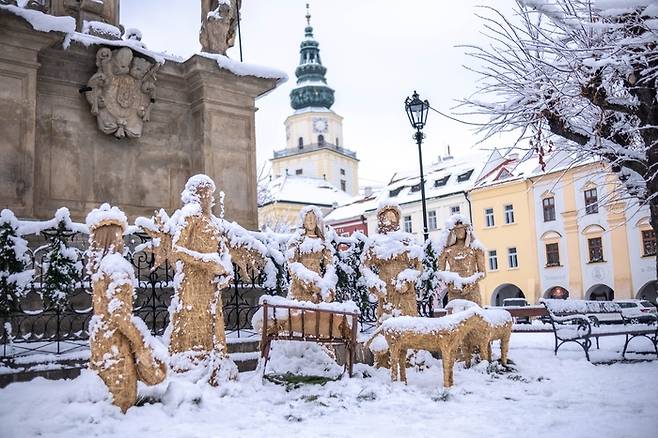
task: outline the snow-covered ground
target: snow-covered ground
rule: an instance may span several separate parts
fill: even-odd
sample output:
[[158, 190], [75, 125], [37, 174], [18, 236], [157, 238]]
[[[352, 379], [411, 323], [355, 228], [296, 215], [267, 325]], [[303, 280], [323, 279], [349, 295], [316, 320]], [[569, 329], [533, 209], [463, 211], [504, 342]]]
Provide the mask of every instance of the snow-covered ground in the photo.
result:
[[[387, 371], [357, 365], [357, 376], [319, 385], [305, 385], [293, 390], [263, 380], [255, 373], [242, 374], [239, 381], [226, 384], [222, 388], [200, 387], [176, 379], [148, 391], [161, 401], [132, 408], [124, 415], [108, 402], [108, 394], [102, 382], [88, 370], [72, 381], [47, 381], [40, 378], [30, 382], [12, 384], [0, 391], [0, 436], [5, 437], [166, 437], [428, 437], [432, 436], [453, 437], [646, 437], [655, 436], [658, 429], [658, 362], [620, 362], [594, 365], [586, 361], [578, 346], [564, 346], [556, 358], [552, 353], [552, 334], [513, 333], [510, 356], [516, 365], [516, 371], [499, 374], [488, 370], [486, 362], [467, 370], [458, 365], [455, 371], [455, 386], [449, 392], [443, 392], [440, 362], [422, 372], [411, 371], [408, 385], [390, 382]], [[595, 361], [619, 359], [623, 337], [601, 339], [601, 350], [591, 353]], [[643, 339], [633, 341], [635, 350], [648, 350], [653, 347]], [[631, 354], [630, 358], [649, 358], [653, 356]], [[278, 361], [274, 347], [272, 361]]]

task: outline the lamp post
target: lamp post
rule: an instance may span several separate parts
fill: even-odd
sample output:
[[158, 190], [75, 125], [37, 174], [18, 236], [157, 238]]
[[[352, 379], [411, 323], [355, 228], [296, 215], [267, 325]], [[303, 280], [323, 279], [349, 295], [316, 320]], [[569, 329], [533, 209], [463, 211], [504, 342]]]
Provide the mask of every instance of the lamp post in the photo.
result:
[[425, 181], [424, 177], [421, 146], [424, 135], [422, 131], [426, 123], [429, 107], [429, 103], [427, 100], [421, 101], [417, 92], [415, 90], [411, 98], [407, 97], [405, 100], [405, 109], [412, 127], [417, 130], [413, 137], [418, 145], [418, 149], [420, 168], [420, 183], [422, 203], [423, 229], [424, 240], [426, 241], [429, 235], [428, 230], [426, 205], [425, 190]]

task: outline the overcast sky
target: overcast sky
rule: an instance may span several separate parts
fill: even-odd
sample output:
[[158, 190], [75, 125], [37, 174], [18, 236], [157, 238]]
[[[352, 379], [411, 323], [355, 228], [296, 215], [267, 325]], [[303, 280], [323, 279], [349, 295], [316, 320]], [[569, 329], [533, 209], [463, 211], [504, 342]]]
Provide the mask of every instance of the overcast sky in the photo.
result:
[[[333, 110], [344, 117], [344, 146], [356, 151], [360, 160], [360, 176], [365, 184], [374, 181], [385, 182], [395, 170], [415, 169], [418, 165], [417, 151], [403, 105], [404, 98], [416, 89], [434, 107], [448, 113], [457, 100], [474, 92], [476, 77], [461, 66], [466, 63], [473, 64], [459, 44], [483, 44], [482, 23], [475, 15], [481, 3], [511, 11], [514, 2], [510, 0], [469, 0], [447, 1], [425, 0], [311, 0], [310, 5], [315, 37], [319, 42], [323, 64], [328, 68], [327, 82], [336, 92]], [[289, 74], [289, 81], [257, 102], [256, 129], [257, 152], [259, 165], [272, 157], [272, 151], [285, 148], [284, 120], [292, 111], [289, 102], [289, 93], [295, 83], [294, 71], [299, 59], [299, 46], [304, 34], [306, 0], [243, 0], [241, 25], [244, 61], [277, 68]], [[121, 21], [124, 26], [139, 28], [143, 33], [143, 40], [149, 48], [188, 57], [199, 50], [200, 0], [123, 0], [121, 4]], [[470, 151], [479, 140], [470, 127], [430, 113], [425, 133], [424, 160], [429, 165], [450, 143], [452, 153], [457, 156]], [[239, 60], [237, 45], [228, 55]], [[489, 142], [486, 147], [509, 145]]]

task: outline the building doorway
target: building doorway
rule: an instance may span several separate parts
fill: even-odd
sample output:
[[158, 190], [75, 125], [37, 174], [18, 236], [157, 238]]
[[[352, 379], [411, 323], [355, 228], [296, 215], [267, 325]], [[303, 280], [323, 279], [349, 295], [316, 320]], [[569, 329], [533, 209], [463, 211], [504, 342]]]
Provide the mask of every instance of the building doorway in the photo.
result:
[[598, 284], [589, 288], [585, 296], [586, 300], [603, 301], [612, 301], [614, 298], [614, 293], [613, 289], [606, 285], [602, 284]]
[[498, 286], [494, 291], [492, 295], [491, 302], [492, 306], [502, 306], [505, 299], [510, 298], [525, 298], [525, 296], [521, 289], [515, 285], [507, 283]]
[[658, 306], [658, 281], [652, 280], [642, 286], [638, 292], [636, 296], [637, 299], [643, 299], [651, 302], [654, 306]]

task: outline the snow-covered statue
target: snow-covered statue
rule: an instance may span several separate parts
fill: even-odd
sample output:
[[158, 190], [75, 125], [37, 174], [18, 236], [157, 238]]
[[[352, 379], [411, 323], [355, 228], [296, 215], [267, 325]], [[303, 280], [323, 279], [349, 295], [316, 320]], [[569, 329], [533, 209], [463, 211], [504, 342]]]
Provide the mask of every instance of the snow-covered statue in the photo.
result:
[[399, 230], [401, 212], [398, 205], [389, 201], [383, 201], [377, 210], [378, 232], [370, 237], [364, 248], [360, 269], [362, 276], [371, 295], [378, 299], [377, 315], [379, 323], [391, 316], [417, 316], [417, 303], [415, 285], [417, 279], [421, 272], [423, 251], [421, 247], [416, 243], [413, 235]]
[[126, 47], [114, 50], [104, 47], [98, 50], [96, 56], [97, 71], [88, 81], [85, 96], [91, 107], [91, 114], [97, 117], [97, 126], [104, 134], [111, 134], [118, 138], [128, 137], [133, 138], [141, 137], [144, 123], [150, 120], [151, 106], [155, 99], [155, 93], [156, 73], [161, 65], [135, 55], [131, 49]]
[[299, 230], [290, 240], [286, 254], [291, 281], [288, 298], [316, 303], [334, 301], [337, 278], [333, 262], [334, 248], [330, 241], [326, 240], [322, 213], [316, 206], [307, 206], [300, 211], [300, 217], [301, 225]]
[[92, 279], [93, 301], [93, 315], [89, 324], [91, 357], [90, 368], [97, 372], [108, 388], [113, 397], [113, 403], [124, 412], [137, 401], [137, 379], [151, 386], [162, 382], [166, 376], [168, 360], [165, 347], [152, 337], [144, 322], [133, 314], [133, 285], [135, 281], [133, 266], [123, 256], [124, 247], [123, 234], [127, 225], [126, 216], [117, 208], [104, 204], [98, 209], [92, 210], [85, 220], [90, 230], [90, 253], [87, 268]]
[[241, 5], [241, 0], [201, 0], [201, 27], [199, 38], [203, 52], [225, 55], [227, 50], [234, 45], [239, 12]]
[[210, 384], [216, 385], [225, 380], [237, 377], [237, 368], [229, 358], [227, 352], [221, 292], [232, 280], [233, 270], [229, 254], [222, 238], [219, 220], [211, 213], [214, 202], [215, 183], [207, 175], [196, 175], [189, 179], [181, 196], [183, 207], [175, 213], [172, 224], [171, 256], [175, 261], [174, 295], [170, 308], [170, 324], [167, 329], [172, 370], [183, 373], [189, 372], [192, 379], [207, 379]]
[[456, 214], [448, 218], [439, 242], [439, 256], [438, 267], [441, 277], [448, 287], [448, 300], [465, 299], [481, 305], [481, 296], [478, 282], [486, 275], [484, 260], [484, 248], [474, 236], [472, 226], [467, 218], [460, 214]]

